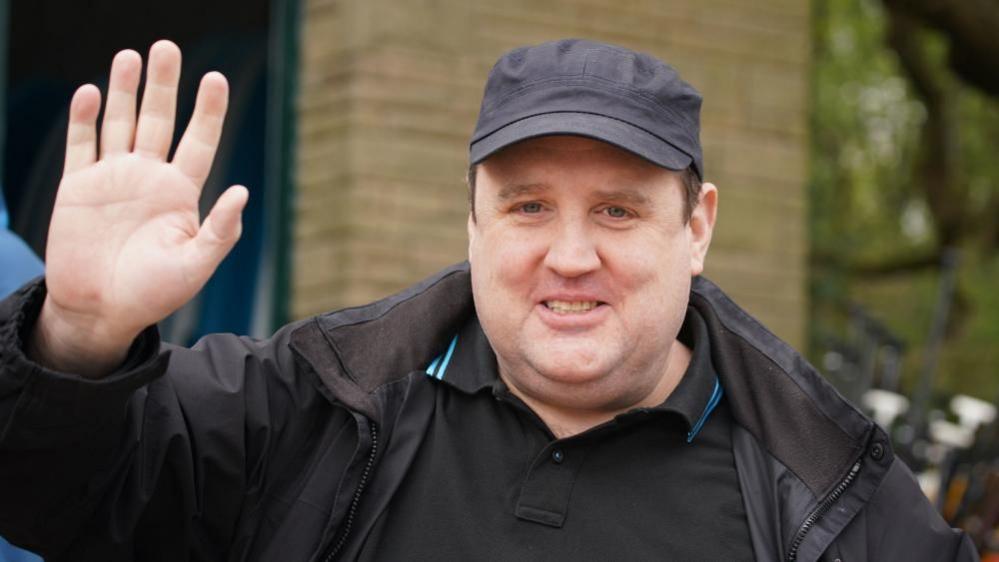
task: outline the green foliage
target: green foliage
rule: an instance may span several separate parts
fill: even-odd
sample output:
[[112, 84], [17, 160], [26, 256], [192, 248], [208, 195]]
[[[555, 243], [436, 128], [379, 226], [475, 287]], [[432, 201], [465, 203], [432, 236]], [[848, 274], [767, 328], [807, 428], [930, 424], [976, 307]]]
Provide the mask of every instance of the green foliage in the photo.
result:
[[[846, 303], [859, 303], [909, 344], [903, 367], [903, 380], [909, 392], [922, 365], [923, 350], [937, 298], [938, 272], [934, 269], [872, 274], [878, 267], [937, 251], [938, 243], [932, 211], [919, 184], [929, 157], [920, 138], [928, 112], [885, 40], [887, 19], [881, 3], [875, 0], [816, 0], [814, 4], [814, 41], [812, 105], [812, 148], [810, 192], [810, 228], [812, 260], [811, 299], [811, 348], [813, 359], [819, 359], [828, 338], [846, 333]], [[933, 32], [922, 31], [919, 38], [938, 79], [946, 84], [957, 116], [958, 146], [962, 165], [960, 185], [969, 235], [962, 240], [958, 298], [937, 376], [937, 390], [942, 393], [961, 392], [992, 400], [999, 389], [999, 356], [994, 350], [999, 342], [999, 257], [994, 242], [997, 219], [989, 209], [999, 194], [999, 102], [960, 84], [946, 67], [947, 43]]]
[[925, 116], [922, 104], [914, 98], [906, 79], [898, 70], [894, 55], [884, 45], [884, 20], [879, 4], [871, 0], [825, 0], [817, 22], [812, 115], [813, 145], [811, 200], [811, 219], [816, 252], [840, 255], [845, 249], [853, 257], [874, 259], [929, 242], [932, 234], [925, 208], [911, 189], [912, 164], [920, 126]]

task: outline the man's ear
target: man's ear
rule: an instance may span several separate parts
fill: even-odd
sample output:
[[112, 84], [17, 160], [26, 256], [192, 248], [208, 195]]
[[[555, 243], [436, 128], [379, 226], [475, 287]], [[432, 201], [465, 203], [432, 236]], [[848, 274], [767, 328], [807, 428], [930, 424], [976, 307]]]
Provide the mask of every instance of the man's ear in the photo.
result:
[[703, 183], [701, 190], [698, 204], [693, 210], [688, 226], [691, 248], [691, 275], [695, 276], [703, 273], [706, 256], [710, 245], [716, 218], [718, 202], [718, 192], [716, 186], [711, 183]]

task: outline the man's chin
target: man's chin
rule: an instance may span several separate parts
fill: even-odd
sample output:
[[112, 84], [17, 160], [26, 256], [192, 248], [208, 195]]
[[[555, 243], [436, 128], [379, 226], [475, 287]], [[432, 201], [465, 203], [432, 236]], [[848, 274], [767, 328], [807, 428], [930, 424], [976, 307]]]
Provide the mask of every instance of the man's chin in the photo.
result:
[[573, 386], [584, 386], [591, 385], [606, 376], [608, 370], [600, 359], [592, 356], [592, 350], [587, 354], [581, 353], [577, 355], [568, 357], [564, 354], [555, 354], [545, 357], [538, 361], [532, 361], [533, 370], [543, 379], [555, 384]]

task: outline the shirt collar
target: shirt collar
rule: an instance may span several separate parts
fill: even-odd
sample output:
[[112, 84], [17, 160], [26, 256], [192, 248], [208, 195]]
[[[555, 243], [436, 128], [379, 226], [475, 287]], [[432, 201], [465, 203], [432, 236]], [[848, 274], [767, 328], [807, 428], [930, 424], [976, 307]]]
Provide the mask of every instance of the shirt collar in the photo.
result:
[[711, 359], [710, 340], [706, 323], [694, 307], [688, 307], [686, 316], [677, 339], [691, 350], [691, 360], [684, 375], [676, 387], [663, 403], [652, 410], [674, 412], [680, 415], [687, 424], [688, 431], [687, 442], [692, 441], [721, 399], [723, 394], [719, 379]]
[[[709, 337], [707, 327], [701, 315], [692, 307], [688, 307], [684, 322], [677, 338], [692, 351], [691, 360], [685, 373], [678, 385], [666, 400], [658, 406], [634, 410], [620, 415], [618, 419], [623, 421], [640, 412], [644, 414], [657, 412], [677, 414], [683, 419], [688, 430], [688, 442], [692, 440], [720, 400], [723, 393], [711, 359]], [[426, 370], [427, 374], [466, 394], [474, 394], [487, 389], [505, 388], [499, 376], [495, 354], [479, 323], [477, 316], [473, 314], [465, 323], [449, 344], [448, 348], [432, 361]]]
[[495, 354], [484, 333], [476, 315], [472, 314], [451, 341], [447, 349], [430, 363], [426, 371], [428, 375], [443, 381], [456, 389], [468, 394], [473, 394], [487, 388], [492, 388], [499, 379]]

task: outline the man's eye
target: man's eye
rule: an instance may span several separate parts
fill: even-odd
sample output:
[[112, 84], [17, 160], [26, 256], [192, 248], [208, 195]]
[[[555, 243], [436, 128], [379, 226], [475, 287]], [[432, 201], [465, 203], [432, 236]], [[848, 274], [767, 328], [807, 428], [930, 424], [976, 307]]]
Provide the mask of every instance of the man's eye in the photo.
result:
[[542, 211], [542, 207], [540, 203], [534, 202], [530, 202], [524, 204], [520, 206], [520, 210], [525, 213], [532, 214], [538, 213]]
[[628, 211], [620, 207], [608, 207], [604, 209], [605, 213], [612, 218], [627, 218], [630, 214]]

